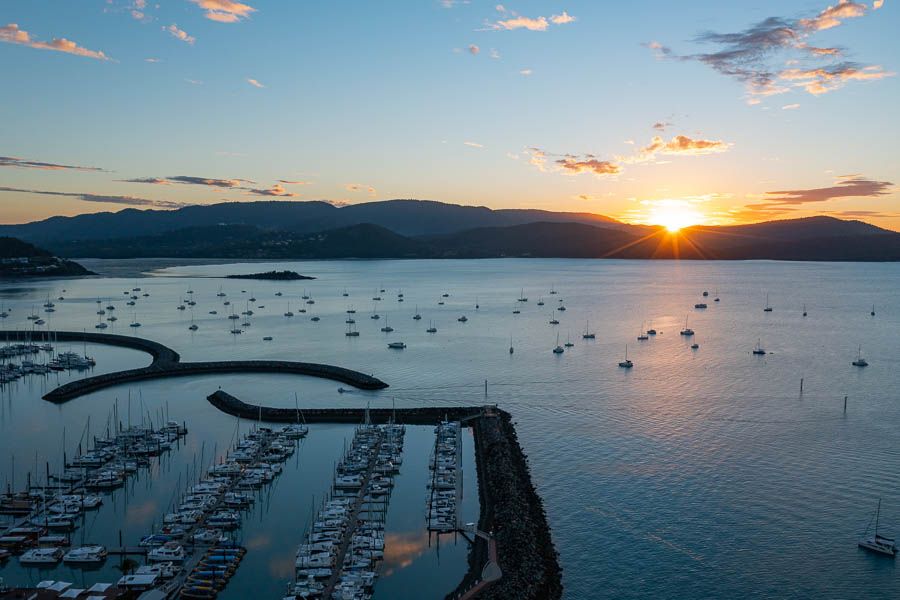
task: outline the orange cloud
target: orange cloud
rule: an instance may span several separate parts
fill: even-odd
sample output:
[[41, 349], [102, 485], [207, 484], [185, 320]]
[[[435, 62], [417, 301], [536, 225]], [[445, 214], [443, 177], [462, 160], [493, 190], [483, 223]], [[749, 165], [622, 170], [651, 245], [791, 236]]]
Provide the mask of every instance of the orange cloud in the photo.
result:
[[299, 194], [287, 191], [281, 184], [275, 184], [270, 188], [248, 188], [248, 194], [278, 197], [298, 197]]
[[729, 144], [722, 141], [714, 140], [693, 139], [687, 136], [681, 135], [677, 135], [667, 142], [658, 136], [654, 136], [649, 145], [641, 149], [640, 153], [643, 155], [653, 155], [657, 153], [671, 155], [699, 155], [723, 152], [728, 149]]
[[345, 190], [353, 192], [367, 192], [370, 197], [374, 197], [378, 194], [374, 187], [364, 184], [350, 183], [345, 185]]
[[838, 4], [834, 6], [829, 6], [812, 19], [801, 19], [799, 22], [801, 26], [807, 29], [818, 31], [832, 28], [841, 24], [843, 19], [864, 16], [866, 9], [865, 5], [847, 0], [839, 0]]
[[779, 77], [784, 80], [793, 81], [797, 85], [804, 88], [809, 94], [820, 95], [841, 88], [847, 82], [853, 80], [878, 80], [895, 75], [895, 73], [884, 71], [882, 67], [875, 65], [860, 67], [853, 63], [841, 63], [831, 66], [809, 69], [790, 69], [780, 72]]
[[189, 0], [193, 3], [199, 6], [207, 12], [204, 15], [207, 19], [223, 23], [233, 23], [238, 21], [243, 18], [247, 18], [257, 10], [248, 5], [230, 0]]
[[88, 167], [27, 160], [21, 158], [13, 157], [0, 156], [0, 167], [8, 167], [27, 168], [43, 170], [66, 170], [89, 171], [103, 171], [103, 169], [96, 167]]
[[548, 22], [546, 18], [542, 16], [537, 18], [533, 18], [517, 16], [509, 19], [497, 21], [494, 28], [499, 29], [511, 30], [520, 29], [526, 29], [532, 31], [545, 31], [548, 27]]
[[565, 157], [555, 161], [566, 173], [574, 175], [584, 173], [593, 173], [598, 176], [618, 174], [621, 170], [620, 166], [612, 162], [591, 157], [580, 159], [576, 157]]
[[577, 19], [571, 16], [565, 11], [558, 15], [554, 15], [550, 17], [550, 21], [554, 24], [560, 25], [569, 23], [573, 22]]
[[164, 26], [162, 30], [167, 31], [174, 37], [189, 44], [194, 44], [196, 38], [188, 34], [184, 31], [178, 28], [174, 23], [168, 26]]
[[10, 43], [16, 44], [38, 49], [51, 50], [94, 59], [106, 61], [111, 60], [101, 51], [96, 51], [87, 49], [80, 46], [76, 43], [65, 38], [55, 38], [48, 42], [43, 42], [33, 39], [28, 32], [19, 28], [17, 24], [11, 23], [7, 25], [0, 27], [0, 41]]
[[251, 78], [247, 78], [246, 81], [251, 85], [257, 88], [263, 88], [266, 87], [257, 80], [252, 78]]

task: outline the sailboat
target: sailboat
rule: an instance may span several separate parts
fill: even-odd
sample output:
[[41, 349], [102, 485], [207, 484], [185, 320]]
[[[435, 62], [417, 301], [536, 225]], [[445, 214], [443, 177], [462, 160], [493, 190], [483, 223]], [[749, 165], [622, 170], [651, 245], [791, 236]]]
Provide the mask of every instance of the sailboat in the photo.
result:
[[292, 440], [304, 438], [308, 433], [308, 426], [306, 426], [305, 421], [301, 424], [302, 413], [299, 408], [299, 402], [297, 394], [295, 392], [295, 410], [297, 417], [297, 423], [288, 425], [282, 429], [282, 435], [287, 438]]
[[290, 302], [288, 302], [288, 309], [284, 314], [285, 317], [292, 317], [295, 315], [294, 314], [290, 309]]
[[380, 315], [376, 312], [376, 308], [373, 304], [373, 309], [372, 314], [370, 317], [370, 319], [376, 320], [380, 319]]
[[141, 323], [136, 320], [136, 312], [133, 316], [133, 320], [131, 324], [129, 326], [133, 328], [141, 327]]
[[556, 345], [552, 352], [555, 354], [561, 354], [565, 351], [563, 347], [559, 345], [559, 333], [557, 333], [556, 344]]
[[356, 337], [360, 336], [358, 331], [352, 329], [352, 324], [348, 324], [348, 329], [346, 333], [345, 334], [346, 337]]
[[721, 301], [720, 300], [718, 293], [718, 290], [716, 289], [714, 301], [717, 302]]
[[385, 325], [381, 329], [382, 332], [389, 333], [394, 331], [394, 329], [388, 325], [387, 320], [387, 316], [385, 319]]
[[545, 303], [544, 302], [542, 298], [542, 296], [537, 303], [538, 306], [544, 306]]
[[628, 358], [627, 353], [627, 343], [625, 349], [625, 355], [624, 360], [619, 362], [618, 365], [619, 367], [629, 369], [633, 367], [633, 362]]
[[641, 327], [639, 331], [639, 335], [637, 336], [637, 340], [640, 341], [645, 341], [649, 339], [649, 337], [647, 333], [645, 333], [643, 329], [644, 324], [642, 321]]
[[873, 304], [870, 314], [870, 316], [875, 316], [875, 305]]
[[510, 338], [509, 354], [513, 354], [514, 353], [514, 349], [513, 345], [512, 336]]
[[415, 313], [413, 317], [413, 320], [421, 320], [422, 318], [418, 311], [418, 309], [417, 304], [415, 308]]
[[595, 339], [595, 334], [589, 330], [589, 322], [586, 322], [586, 326], [585, 331], [583, 335], [583, 339]]
[[436, 333], [438, 328], [434, 327], [433, 322], [430, 321], [429, 325], [430, 325], [426, 332], [431, 333]]
[[684, 329], [680, 331], [680, 334], [684, 336], [693, 336], [695, 332], [690, 328], [688, 326], [688, 316], [686, 316]]
[[559, 321], [554, 317], [552, 313], [551, 314], [551, 318], [549, 322], [549, 324], [554, 325], [558, 325], [559, 323]]
[[518, 299], [519, 302], [526, 302], [529, 300], [528, 299], [524, 294], [524, 287], [521, 291], [520, 296]]
[[757, 355], [765, 355], [766, 351], [761, 346], [761, 345], [759, 338], [756, 347], [753, 349], [752, 354]]
[[189, 327], [189, 331], [194, 331], [198, 330], [198, 326], [194, 321], [193, 311], [192, 309], [191, 323]]
[[861, 345], [858, 348], [858, 355], [856, 360], [851, 363], [854, 366], [860, 367], [864, 367], [868, 366], [868, 362], [861, 355]]
[[807, 309], [805, 304], [804, 303], [803, 308], [802, 316], [805, 317], [807, 316]]
[[[888, 555], [892, 557], [896, 555], [896, 544], [894, 539], [879, 535], [878, 531], [880, 512], [881, 499], [879, 498], [874, 519], [875, 526], [873, 536], [861, 538], [858, 542], [858, 546], [865, 549], [876, 553]], [[868, 526], [865, 532], [868, 533]]]
[[767, 292], [766, 297], [766, 304], [764, 308], [764, 312], [771, 312], [774, 310], [773, 309], [769, 303], [769, 295]]
[[567, 348], [570, 348], [574, 346], [574, 342], [573, 344], [570, 340], [570, 336], [571, 335], [567, 334], [567, 340], [565, 344], [563, 345]]

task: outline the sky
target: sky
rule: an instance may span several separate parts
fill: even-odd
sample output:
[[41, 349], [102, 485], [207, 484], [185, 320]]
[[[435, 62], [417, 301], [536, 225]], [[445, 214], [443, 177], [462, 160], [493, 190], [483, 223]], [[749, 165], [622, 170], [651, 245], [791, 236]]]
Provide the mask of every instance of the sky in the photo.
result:
[[900, 2], [894, 0], [702, 1], [519, 1], [500, 4], [475, 0], [310, 1], [244, 0], [2, 0], [0, 18], [0, 222], [19, 223], [55, 216], [136, 208], [174, 209], [185, 205], [258, 200], [325, 200], [339, 205], [397, 198], [416, 198], [495, 208], [528, 208], [599, 213], [630, 222], [669, 225], [742, 223], [825, 214], [900, 230], [900, 110]]

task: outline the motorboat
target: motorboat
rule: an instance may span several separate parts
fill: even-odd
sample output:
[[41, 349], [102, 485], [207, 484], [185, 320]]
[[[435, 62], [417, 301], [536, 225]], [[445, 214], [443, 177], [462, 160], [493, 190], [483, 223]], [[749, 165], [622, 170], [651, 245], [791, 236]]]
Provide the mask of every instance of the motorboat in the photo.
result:
[[406, 348], [406, 344], [401, 341], [397, 341], [399, 342], [391, 342], [388, 344], [388, 348], [393, 349], [404, 349]]
[[20, 557], [20, 563], [24, 565], [57, 565], [62, 558], [63, 553], [62, 549], [58, 547], [48, 547], [46, 548], [34, 548], [23, 553]]
[[101, 545], [86, 545], [71, 550], [63, 556], [63, 562], [75, 564], [98, 564], [104, 562], [107, 557], [107, 548]]
[[148, 552], [147, 557], [150, 562], [183, 562], [187, 555], [182, 545], [175, 541], [169, 541], [160, 546], [154, 548]]

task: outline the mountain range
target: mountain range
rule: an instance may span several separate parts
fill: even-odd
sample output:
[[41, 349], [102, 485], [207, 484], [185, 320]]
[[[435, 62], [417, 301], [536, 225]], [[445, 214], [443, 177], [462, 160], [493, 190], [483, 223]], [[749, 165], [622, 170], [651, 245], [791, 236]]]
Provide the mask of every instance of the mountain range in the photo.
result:
[[325, 202], [253, 202], [192, 206], [173, 211], [135, 210], [52, 218], [27, 224], [0, 226], [0, 235], [14, 236], [39, 245], [60, 256], [106, 258], [168, 257], [191, 258], [298, 259], [352, 258], [467, 258], [512, 257], [739, 259], [900, 261], [900, 234], [862, 222], [823, 216], [734, 226], [693, 226], [672, 234], [663, 228], [628, 224], [601, 215], [522, 209], [501, 210], [417, 200], [393, 200], [338, 207]]

